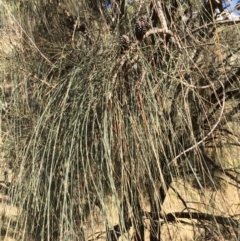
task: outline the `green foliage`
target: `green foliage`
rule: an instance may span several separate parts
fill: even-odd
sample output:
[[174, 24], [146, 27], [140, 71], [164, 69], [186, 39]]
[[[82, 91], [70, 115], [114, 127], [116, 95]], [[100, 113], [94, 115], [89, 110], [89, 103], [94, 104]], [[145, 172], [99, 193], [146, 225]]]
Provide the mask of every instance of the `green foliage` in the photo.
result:
[[[192, 184], [192, 187], [206, 193], [219, 191], [223, 193], [227, 182], [238, 183], [236, 163], [227, 162], [217, 155], [218, 150], [226, 145], [237, 145], [238, 141], [227, 120], [232, 117], [234, 121], [238, 118], [239, 92], [238, 42], [232, 42], [219, 32], [234, 35], [238, 34], [238, 26], [233, 24], [231, 33], [227, 33], [228, 27], [220, 29], [216, 22], [205, 25], [200, 8], [196, 16], [191, 15], [187, 21], [179, 20], [180, 2], [172, 1], [171, 8], [163, 2], [162, 9], [151, 3], [129, 5], [125, 8], [121, 8], [124, 1], [116, 2], [115, 8], [108, 10], [101, 1], [67, 1], [62, 5], [34, 1], [30, 4], [17, 8], [9, 17], [19, 28], [22, 39], [21, 46], [15, 49], [11, 57], [5, 59], [11, 79], [12, 91], [11, 95], [5, 97], [9, 107], [3, 116], [4, 126], [9, 130], [7, 143], [6, 156], [13, 165], [16, 175], [12, 190], [13, 202], [22, 212], [15, 227], [15, 238], [21, 240], [89, 240], [91, 235], [105, 234], [105, 239], [114, 240], [134, 227], [134, 240], [143, 240], [145, 219], [150, 221], [150, 240], [160, 240], [162, 223], [178, 222], [178, 218], [184, 218], [191, 221], [191, 225], [204, 228], [209, 235], [211, 225], [215, 225], [214, 235], [225, 235], [221, 231], [222, 226], [229, 230], [228, 237], [233, 237], [237, 223], [230, 213], [225, 217], [209, 209], [205, 215], [201, 210], [193, 210], [186, 201], [172, 185], [177, 180]], [[151, 28], [142, 41], [136, 41], [134, 30], [135, 21], [144, 12], [150, 16]], [[184, 207], [184, 212], [166, 213], [163, 206], [171, 187]], [[112, 205], [116, 207], [116, 223], [111, 223], [108, 197], [112, 197]], [[128, 34], [132, 41], [131, 45], [123, 47], [118, 39], [123, 34]], [[93, 216], [97, 209], [101, 220], [99, 227]], [[76, 30], [84, 21], [86, 25], [86, 32]], [[161, 10], [169, 29], [164, 29]], [[190, 12], [197, 9], [185, 3]], [[148, 199], [149, 212], [143, 204]]]

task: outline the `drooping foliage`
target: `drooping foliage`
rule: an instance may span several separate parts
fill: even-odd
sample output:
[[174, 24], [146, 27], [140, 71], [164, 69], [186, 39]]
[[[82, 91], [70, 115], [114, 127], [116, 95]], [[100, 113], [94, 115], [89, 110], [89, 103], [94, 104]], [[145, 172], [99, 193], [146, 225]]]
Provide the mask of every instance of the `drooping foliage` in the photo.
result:
[[[239, 144], [239, 131], [236, 127], [239, 121], [239, 42], [238, 19], [217, 21], [214, 10], [225, 11], [223, 1], [159, 1], [155, 0], [143, 1], [112, 0], [108, 2], [99, 0], [77, 1], [28, 1], [13, 5], [13, 10], [6, 9], [21, 36], [21, 44], [7, 60], [11, 77], [12, 93], [6, 97], [9, 108], [2, 117], [9, 130], [6, 154], [14, 169], [15, 177], [12, 186], [13, 202], [22, 210], [15, 227], [15, 236], [20, 240], [93, 240], [98, 238], [115, 241], [121, 236], [126, 238], [132, 228], [134, 240], [146, 240], [146, 236], [152, 241], [163, 239], [163, 226], [187, 221], [199, 238], [205, 240], [207, 235], [217, 238], [237, 238], [237, 219], [230, 213], [222, 214], [218, 205], [205, 210], [193, 208], [173, 183], [188, 184], [208, 200], [210, 193], [224, 192], [225, 185], [239, 185], [237, 159], [228, 160], [219, 154], [224, 149], [230, 150]], [[164, 210], [164, 205], [171, 190], [176, 198], [185, 208], [177, 212]], [[111, 205], [116, 210], [113, 219]], [[171, 234], [168, 239], [176, 240]]]

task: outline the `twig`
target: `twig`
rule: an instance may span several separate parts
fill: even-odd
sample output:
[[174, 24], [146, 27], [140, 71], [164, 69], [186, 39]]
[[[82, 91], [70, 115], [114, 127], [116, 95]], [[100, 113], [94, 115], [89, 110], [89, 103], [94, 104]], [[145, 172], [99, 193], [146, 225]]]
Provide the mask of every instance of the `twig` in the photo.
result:
[[191, 35], [199, 31], [204, 28], [210, 27], [214, 25], [230, 24], [232, 25], [234, 24], [238, 24], [240, 23], [240, 19], [235, 19], [237, 20], [231, 19], [233, 20], [226, 20], [211, 22], [198, 27], [193, 30], [188, 34], [181, 38], [184, 39], [185, 39]]
[[148, 31], [147, 32], [144, 36], [143, 38], [145, 39], [146, 38], [153, 34], [162, 33], [166, 35], [172, 36], [175, 40], [175, 42], [173, 43], [177, 44], [178, 47], [181, 52], [182, 50], [182, 48], [179, 41], [176, 36], [176, 35], [173, 34], [172, 31], [169, 30], [164, 28], [154, 28], [152, 29], [151, 29]]
[[[228, 224], [233, 226], [231, 227], [238, 227], [238, 220], [231, 217], [227, 217], [205, 213], [197, 212], [172, 212], [167, 214], [166, 213], [165, 217], [161, 217], [163, 218], [168, 222], [176, 222], [178, 218], [185, 219], [195, 219], [199, 221], [205, 220], [210, 221], [215, 221], [219, 224], [225, 225]], [[152, 217], [156, 214], [149, 212], [145, 212], [145, 215], [151, 217]], [[162, 216], [161, 214], [160, 217]]]
[[163, 11], [160, 1], [157, 1], [156, 5], [157, 5], [156, 7], [158, 16], [162, 25], [162, 28], [167, 31], [168, 31], [168, 27], [167, 24]]
[[[112, 78], [111, 85], [112, 83], [112, 88], [114, 87], [116, 80], [117, 77], [120, 70], [124, 64], [128, 57], [130, 51], [136, 47], [139, 42], [138, 40], [134, 42], [129, 46], [129, 48], [121, 58], [116, 62], [115, 66], [119, 66], [118, 67], [115, 73]], [[112, 90], [114, 89], [112, 89], [109, 95], [108, 99], [109, 101], [112, 97]], [[135, 56], [132, 60], [131, 62], [134, 62], [138, 56], [139, 55], [135, 55]]]
[[[37, 77], [37, 75], [32, 73], [25, 69], [20, 66], [17, 65], [13, 63], [13, 65], [21, 70], [27, 74], [31, 77], [41, 82], [49, 87], [53, 88], [57, 87], [54, 85], [52, 85], [47, 82], [44, 80]], [[8, 60], [9, 60], [9, 58], [5, 58]]]
[[[187, 149], [183, 151], [172, 159], [172, 161], [167, 165], [170, 165], [175, 162], [178, 158], [192, 150], [198, 146], [202, 143], [212, 134], [219, 124], [222, 118], [225, 105], [225, 92], [222, 100], [222, 108], [220, 114], [220, 115], [217, 121], [209, 133], [199, 141], [192, 146]], [[224, 86], [221, 81], [219, 81], [222, 86], [223, 89], [224, 87]]]
[[54, 68], [56, 68], [56, 65], [51, 62], [41, 51], [37, 46], [32, 39], [22, 27], [20, 23], [17, 20], [14, 15], [10, 12], [9, 7], [6, 6], [1, 2], [5, 9], [15, 22], [19, 27], [21, 30], [27, 37], [30, 42], [33, 46], [46, 61]]

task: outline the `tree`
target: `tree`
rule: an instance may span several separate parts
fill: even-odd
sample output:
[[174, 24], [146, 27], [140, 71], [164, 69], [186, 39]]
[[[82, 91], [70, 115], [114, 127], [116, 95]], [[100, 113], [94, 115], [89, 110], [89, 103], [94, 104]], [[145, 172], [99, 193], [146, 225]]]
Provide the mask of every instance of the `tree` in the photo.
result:
[[[16, 231], [28, 227], [26, 234], [19, 232], [26, 240], [27, 235], [36, 240], [91, 240], [88, 234], [89, 230], [101, 237], [92, 213], [98, 212], [104, 226], [106, 238], [112, 241], [129, 232], [130, 228], [134, 229], [134, 241], [144, 240], [146, 233], [146, 220], [149, 221], [149, 240], [154, 241], [161, 240], [164, 224], [188, 221], [201, 237], [201, 229], [214, 238], [237, 239], [238, 218], [228, 213], [224, 215], [219, 213], [216, 208], [211, 211], [194, 210], [173, 183], [177, 181], [190, 184], [207, 199], [210, 190], [223, 192], [224, 183], [235, 186], [239, 184], [238, 163], [224, 161], [218, 156], [219, 150], [239, 145], [239, 135], [233, 126], [238, 123], [239, 97], [239, 69], [238, 21], [214, 21], [214, 8], [223, 9], [223, 1], [208, 1], [203, 4], [192, 1], [135, 1], [131, 3], [124, 1], [111, 1], [112, 9], [107, 9], [104, 0], [74, 2], [66, 1], [65, 5], [56, 3], [33, 3], [22, 9], [19, 22], [24, 34], [24, 51], [19, 50], [12, 60], [19, 68], [19, 75], [14, 77], [17, 86], [13, 98], [15, 103], [5, 115], [5, 120], [17, 127], [12, 129], [12, 135], [17, 141], [9, 151], [9, 157], [17, 158], [18, 162], [14, 161], [18, 176], [14, 190], [17, 204], [25, 211], [19, 218]], [[170, 191], [174, 192], [177, 200], [181, 201], [185, 209], [181, 212], [166, 212], [163, 207]], [[113, 225], [109, 219], [108, 204], [106, 200], [109, 196], [114, 197], [113, 203], [117, 207], [118, 223]], [[142, 37], [137, 39], [135, 34], [135, 23], [141, 23], [136, 29], [142, 33]], [[118, 39], [123, 35], [131, 40], [122, 45]], [[150, 210], [146, 210], [143, 200], [149, 200]], [[27, 84], [20, 85], [23, 76]], [[24, 120], [30, 123], [27, 129]], [[86, 29], [81, 32], [83, 22]], [[16, 133], [16, 128], [20, 129], [21, 133]], [[34, 26], [28, 28], [30, 21]], [[15, 123], [23, 123], [21, 127]]]

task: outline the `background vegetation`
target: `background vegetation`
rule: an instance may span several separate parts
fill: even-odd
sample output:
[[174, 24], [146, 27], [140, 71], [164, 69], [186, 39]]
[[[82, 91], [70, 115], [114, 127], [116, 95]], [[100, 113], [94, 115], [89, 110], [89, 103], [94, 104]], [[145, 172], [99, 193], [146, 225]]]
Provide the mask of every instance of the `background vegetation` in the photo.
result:
[[[13, 205], [18, 207], [19, 212], [17, 220], [9, 220], [4, 234], [19, 240], [119, 240], [149, 240], [181, 240], [180, 230], [190, 226], [192, 230], [192, 240], [238, 240], [238, 195], [234, 205], [226, 201], [225, 196], [230, 197], [229, 188], [237, 188], [239, 184], [239, 79], [240, 72], [239, 57], [239, 20], [215, 21], [214, 9], [218, 9], [221, 14], [230, 1], [183, 1], [177, 0], [161, 1], [151, 0], [129, 2], [125, 0], [113, 1], [94, 0], [33, 1], [0, 1], [2, 41], [1, 56], [2, 148], [4, 160], [15, 173], [15, 177], [6, 189]], [[184, 191], [195, 191], [193, 199], [198, 206], [193, 206]], [[138, 29], [143, 36], [137, 39], [136, 29], [144, 14], [147, 18]], [[164, 206], [171, 192], [173, 205], [170, 210]], [[183, 208], [175, 212], [174, 203], [180, 202]]]

